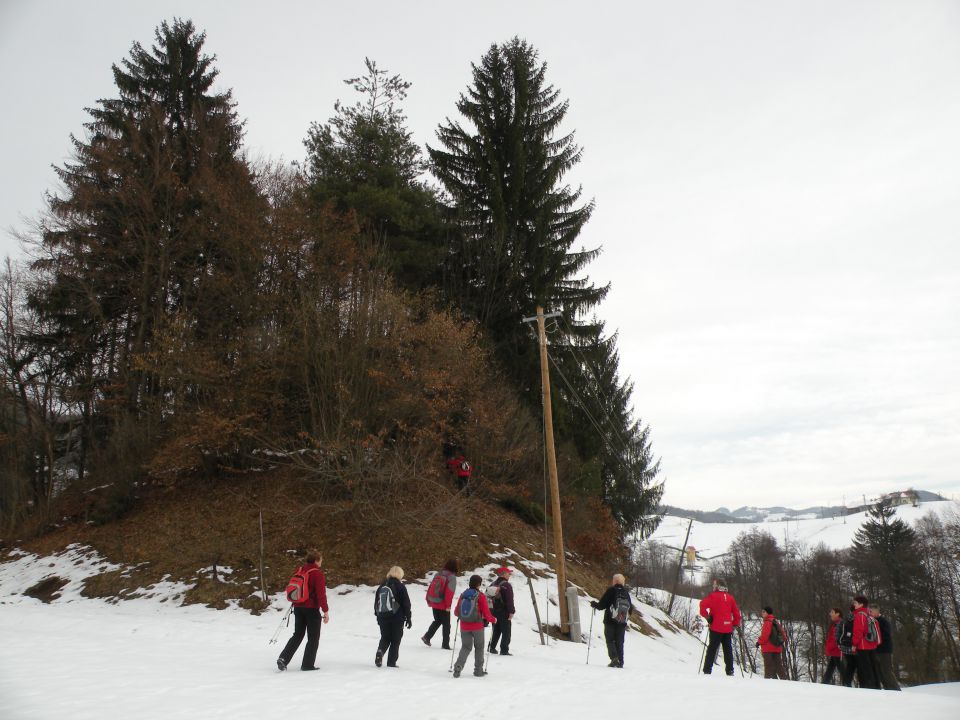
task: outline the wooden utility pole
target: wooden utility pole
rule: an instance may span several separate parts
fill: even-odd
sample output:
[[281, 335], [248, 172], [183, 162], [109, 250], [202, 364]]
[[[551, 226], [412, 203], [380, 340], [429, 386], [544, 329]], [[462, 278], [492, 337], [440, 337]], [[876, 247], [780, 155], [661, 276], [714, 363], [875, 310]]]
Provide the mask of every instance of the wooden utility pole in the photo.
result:
[[692, 526], [693, 519], [690, 518], [684, 542], [680, 550], [680, 559], [678, 564], [678, 568], [670, 598], [667, 614], [669, 616], [672, 610], [679, 581], [682, 571], [682, 567], [684, 556], [689, 538], [690, 533]]
[[[540, 350], [544, 428], [548, 471], [551, 493], [551, 514], [553, 525], [556, 562], [555, 568], [557, 577], [558, 593], [558, 602], [560, 613], [561, 634], [569, 633], [569, 620], [566, 596], [565, 556], [562, 527], [559, 489], [553, 432], [551, 395], [547, 349], [543, 307], [537, 306], [536, 317]], [[525, 318], [525, 322], [534, 318]]]

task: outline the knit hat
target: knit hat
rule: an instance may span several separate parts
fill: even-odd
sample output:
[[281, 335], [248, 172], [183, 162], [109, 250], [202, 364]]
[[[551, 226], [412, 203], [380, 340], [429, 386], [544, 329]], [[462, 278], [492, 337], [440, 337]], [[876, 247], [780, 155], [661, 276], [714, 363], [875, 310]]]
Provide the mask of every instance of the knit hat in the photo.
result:
[[500, 576], [506, 575], [512, 573], [512, 569], [505, 566], [502, 566], [496, 570], [496, 574]]
[[763, 607], [763, 611], [765, 612], [769, 615], [773, 615], [774, 613], [773, 608], [768, 605]]

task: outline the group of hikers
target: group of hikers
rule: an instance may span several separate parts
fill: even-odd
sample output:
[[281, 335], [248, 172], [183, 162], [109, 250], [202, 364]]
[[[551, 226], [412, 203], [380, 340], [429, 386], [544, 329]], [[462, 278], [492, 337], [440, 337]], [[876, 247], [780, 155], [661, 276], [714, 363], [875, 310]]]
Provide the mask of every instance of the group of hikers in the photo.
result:
[[[829, 610], [830, 626], [825, 635], [824, 652], [828, 664], [820, 682], [830, 685], [837, 671], [844, 686], [852, 687], [855, 677], [860, 688], [900, 690], [892, 660], [893, 645], [891, 624], [882, 614], [879, 605], [870, 603], [866, 597], [858, 595], [853, 598], [847, 617], [837, 606]], [[710, 675], [714, 666], [718, 649], [722, 647], [725, 671], [728, 676], [734, 675], [732, 637], [742, 620], [741, 613], [733, 596], [722, 579], [713, 580], [713, 591], [699, 603], [700, 615], [706, 619], [709, 629], [709, 639], [704, 648], [702, 673]], [[789, 679], [782, 658], [789, 639], [781, 623], [775, 616], [773, 608], [768, 605], [761, 611], [762, 625], [755, 646], [762, 654], [765, 679]]]
[[[426, 601], [434, 618], [420, 641], [430, 647], [437, 631], [441, 630], [441, 648], [455, 652], [457, 639], [455, 634], [451, 645], [451, 611], [457, 618], [461, 647], [452, 666], [453, 677], [459, 678], [472, 652], [474, 656], [474, 676], [485, 677], [485, 653], [510, 656], [512, 621], [515, 611], [513, 587], [510, 583], [512, 569], [503, 565], [495, 571], [496, 579], [482, 591], [483, 579], [479, 574], [470, 575], [467, 587], [454, 604], [459, 569], [457, 560], [449, 559], [427, 587]], [[309, 671], [318, 669], [315, 664], [321, 623], [329, 622], [330, 614], [326, 596], [325, 576], [321, 568], [322, 556], [317, 550], [309, 550], [287, 587], [287, 598], [291, 601], [295, 630], [276, 660], [279, 671], [285, 671], [306, 635], [307, 639], [300, 670]], [[412, 628], [412, 610], [409, 595], [403, 582], [404, 570], [394, 565], [374, 593], [374, 613], [381, 632], [373, 663], [380, 668], [386, 656], [386, 667], [396, 668], [404, 629]], [[593, 609], [604, 611], [604, 626], [610, 667], [623, 667], [623, 645], [627, 620], [633, 607], [623, 575], [614, 575], [610, 588], [599, 600], [591, 602]], [[489, 643], [485, 640], [485, 627], [494, 626]]]
[[[455, 601], [459, 565], [456, 559], [449, 559], [433, 577], [425, 594], [433, 619], [420, 641], [430, 647], [438, 629], [441, 633], [441, 648], [455, 653], [458, 636], [462, 645], [451, 666], [454, 678], [459, 678], [470, 656], [474, 655], [474, 676], [485, 677], [485, 653], [510, 656], [512, 618], [516, 613], [510, 567], [502, 566], [495, 571], [496, 580], [481, 591], [483, 577], [471, 574], [467, 587]], [[831, 610], [824, 651], [828, 660], [822, 683], [831, 683], [839, 670], [843, 685], [850, 687], [856, 677], [860, 687], [900, 690], [892, 662], [892, 634], [889, 621], [864, 596], [854, 596], [850, 614], [845, 618], [838, 607]], [[314, 671], [321, 624], [330, 621], [321, 553], [311, 549], [287, 586], [287, 597], [291, 601], [295, 630], [277, 659], [278, 670], [285, 671], [306, 635], [301, 670]], [[412, 629], [412, 609], [401, 566], [393, 566], [374, 593], [374, 613], [381, 633], [373, 664], [396, 669], [404, 629]], [[735, 675], [732, 636], [743, 620], [739, 607], [723, 581], [714, 579], [712, 592], [699, 603], [699, 610], [709, 626], [709, 640], [704, 646], [702, 673], [710, 675], [721, 647], [726, 675]], [[633, 606], [623, 575], [615, 574], [603, 596], [589, 605], [602, 613], [609, 668], [623, 668], [625, 632]], [[762, 608], [762, 626], [755, 644], [762, 654], [765, 678], [788, 679], [782, 658], [789, 639], [770, 605]], [[451, 613], [457, 617], [459, 636], [454, 633], [451, 644]], [[485, 640], [487, 625], [494, 626], [489, 643]]]

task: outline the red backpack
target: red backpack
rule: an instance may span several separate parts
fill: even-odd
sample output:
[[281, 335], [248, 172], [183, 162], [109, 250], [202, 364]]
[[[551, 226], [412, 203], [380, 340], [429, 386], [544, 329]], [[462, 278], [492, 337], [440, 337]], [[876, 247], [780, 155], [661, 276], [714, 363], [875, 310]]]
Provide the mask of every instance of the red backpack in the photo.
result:
[[309, 584], [308, 579], [309, 573], [318, 568], [308, 568], [302, 565], [292, 576], [286, 587], [286, 598], [295, 606], [303, 606], [307, 604], [309, 600]]
[[443, 572], [438, 572], [431, 582], [427, 590], [426, 599], [428, 603], [444, 603], [446, 599], [447, 577]]

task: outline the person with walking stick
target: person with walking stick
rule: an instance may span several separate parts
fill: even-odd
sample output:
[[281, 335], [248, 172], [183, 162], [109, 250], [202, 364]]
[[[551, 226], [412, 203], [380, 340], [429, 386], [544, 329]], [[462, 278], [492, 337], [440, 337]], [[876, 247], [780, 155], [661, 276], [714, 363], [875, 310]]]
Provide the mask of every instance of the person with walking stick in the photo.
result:
[[309, 549], [306, 554], [303, 565], [296, 571], [287, 589], [287, 597], [292, 601], [295, 626], [295, 632], [286, 644], [276, 661], [279, 671], [285, 671], [306, 633], [307, 641], [301, 665], [302, 671], [313, 671], [318, 669], [315, 665], [321, 627], [321, 623], [328, 624], [330, 615], [327, 602], [325, 576], [321, 568], [322, 556], [316, 549]]
[[459, 619], [459, 623], [462, 646], [453, 668], [453, 677], [458, 679], [470, 654], [474, 651], [474, 676], [484, 677], [487, 673], [484, 667], [485, 623], [497, 623], [496, 619], [490, 612], [485, 594], [479, 591], [482, 581], [481, 576], [475, 574], [470, 577], [468, 589], [461, 594], [454, 612]]
[[722, 645], [726, 676], [734, 676], [732, 637], [733, 630], [741, 624], [741, 614], [733, 596], [729, 593], [724, 580], [716, 579], [713, 582], [713, 592], [701, 601], [699, 605], [700, 613], [706, 620], [709, 627], [709, 641], [706, 647], [703, 665], [703, 673], [707, 675], [711, 674], [718, 649]]
[[630, 613], [633, 608], [629, 592], [625, 586], [625, 577], [620, 573], [613, 575], [610, 586], [599, 601], [591, 601], [591, 607], [595, 610], [603, 610], [604, 635], [610, 660], [608, 667], [617, 668], [624, 668], [624, 642], [626, 628]]

